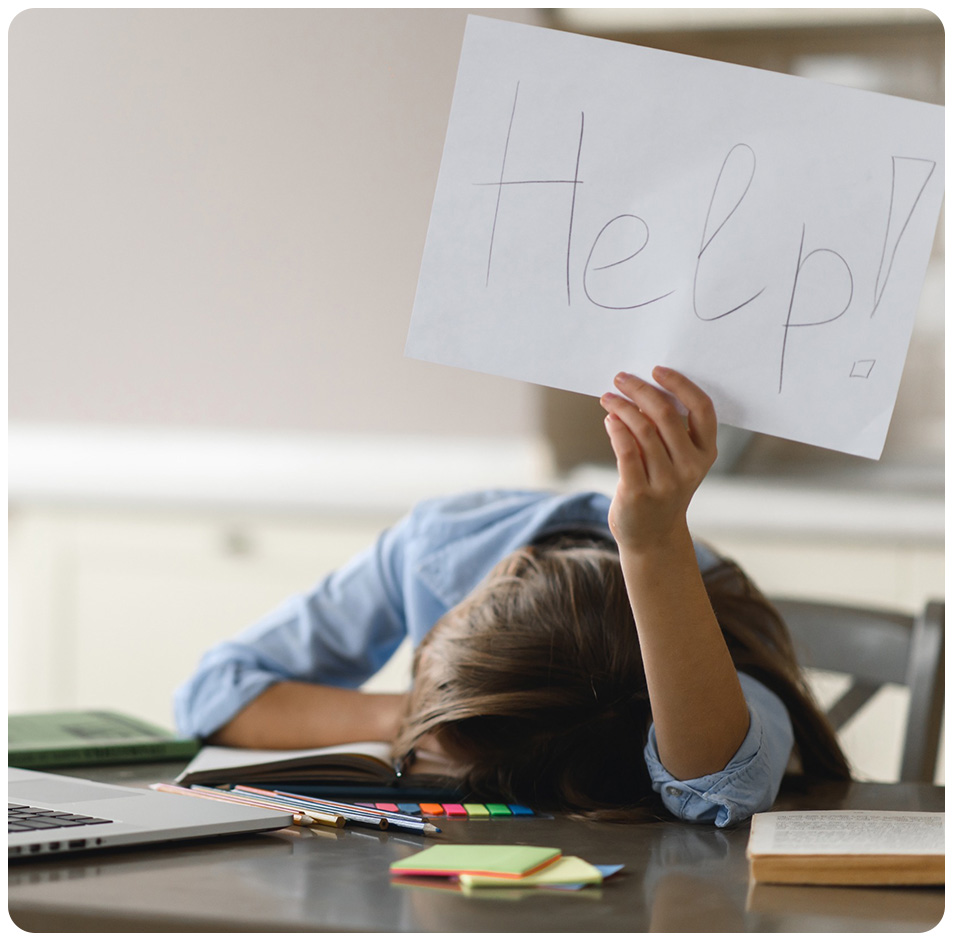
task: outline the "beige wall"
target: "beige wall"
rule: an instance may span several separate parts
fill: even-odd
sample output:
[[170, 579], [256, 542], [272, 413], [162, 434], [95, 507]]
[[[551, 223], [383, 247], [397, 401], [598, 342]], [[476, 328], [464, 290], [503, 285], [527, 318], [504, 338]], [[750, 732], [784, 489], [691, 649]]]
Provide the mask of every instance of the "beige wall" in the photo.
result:
[[[9, 29], [9, 344], [10, 421], [317, 431], [523, 435], [536, 423], [534, 390], [523, 384], [406, 360], [403, 352], [467, 10], [43, 10], [21, 12]], [[537, 10], [483, 11], [499, 17], [537, 22]]]

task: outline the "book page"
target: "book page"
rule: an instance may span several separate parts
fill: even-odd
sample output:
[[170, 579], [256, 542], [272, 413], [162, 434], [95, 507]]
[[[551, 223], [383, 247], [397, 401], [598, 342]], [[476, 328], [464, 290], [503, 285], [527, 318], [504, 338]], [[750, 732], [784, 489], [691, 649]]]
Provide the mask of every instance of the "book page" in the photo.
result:
[[613, 376], [622, 369], [649, 380], [656, 364], [682, 371], [712, 396], [720, 422], [871, 458], [880, 456], [893, 409], [943, 197], [944, 108], [937, 105], [612, 41], [472, 16], [467, 27], [406, 349], [411, 357], [597, 396], [613, 388]]
[[204, 746], [178, 778], [182, 779], [193, 774], [251, 766], [262, 767], [281, 762], [292, 761], [308, 762], [312, 760], [319, 761], [323, 756], [344, 755], [360, 755], [376, 761], [390, 768], [390, 744], [383, 742], [362, 742], [322, 748], [294, 750], [266, 750], [213, 746]]
[[764, 854], [944, 854], [944, 813], [851, 810], [847, 811], [762, 812], [753, 817], [748, 851], [751, 855]]

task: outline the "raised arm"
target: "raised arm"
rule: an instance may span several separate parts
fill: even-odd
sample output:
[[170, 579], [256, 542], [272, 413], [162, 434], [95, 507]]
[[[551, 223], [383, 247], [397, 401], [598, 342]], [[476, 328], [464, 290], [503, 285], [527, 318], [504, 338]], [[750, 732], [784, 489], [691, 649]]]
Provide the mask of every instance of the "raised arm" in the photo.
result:
[[676, 779], [692, 779], [722, 770], [741, 745], [749, 726], [749, 715], [736, 670], [709, 601], [697, 563], [685, 516], [692, 496], [715, 460], [717, 420], [709, 397], [684, 376], [670, 369], [656, 368], [652, 377], [687, 409], [685, 420], [671, 397], [637, 377], [621, 373], [614, 381], [621, 394], [606, 393], [600, 402], [608, 412], [605, 424], [617, 461], [619, 480], [610, 510], [609, 523], [618, 547], [643, 657], [660, 760]]

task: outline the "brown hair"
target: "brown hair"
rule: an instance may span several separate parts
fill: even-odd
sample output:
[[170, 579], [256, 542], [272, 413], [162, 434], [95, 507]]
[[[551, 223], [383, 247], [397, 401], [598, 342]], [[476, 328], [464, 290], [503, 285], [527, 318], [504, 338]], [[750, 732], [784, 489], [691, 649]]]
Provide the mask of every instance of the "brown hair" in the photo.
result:
[[[646, 681], [635, 626], [615, 545], [598, 540], [558, 539], [519, 550], [502, 560], [472, 594], [442, 617], [417, 649], [408, 711], [395, 743], [395, 755], [404, 756], [426, 734], [433, 735], [462, 768], [462, 784], [472, 795], [604, 818], [631, 819], [659, 809], [642, 753], [651, 719]], [[764, 683], [784, 701], [793, 722], [797, 750], [806, 773], [825, 778], [849, 778], [848, 767], [833, 733], [804, 683], [785, 626], [770, 604], [735, 563], [724, 561], [703, 575], [710, 599], [736, 666]]]

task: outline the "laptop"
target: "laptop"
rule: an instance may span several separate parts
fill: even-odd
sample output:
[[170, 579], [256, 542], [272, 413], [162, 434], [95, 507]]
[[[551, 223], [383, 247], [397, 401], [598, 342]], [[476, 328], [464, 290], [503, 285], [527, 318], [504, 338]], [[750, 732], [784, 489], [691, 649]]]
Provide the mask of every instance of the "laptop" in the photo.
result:
[[280, 829], [292, 824], [292, 815], [273, 810], [109, 784], [42, 772], [8, 767], [8, 859], [13, 860], [99, 849], [203, 837]]

